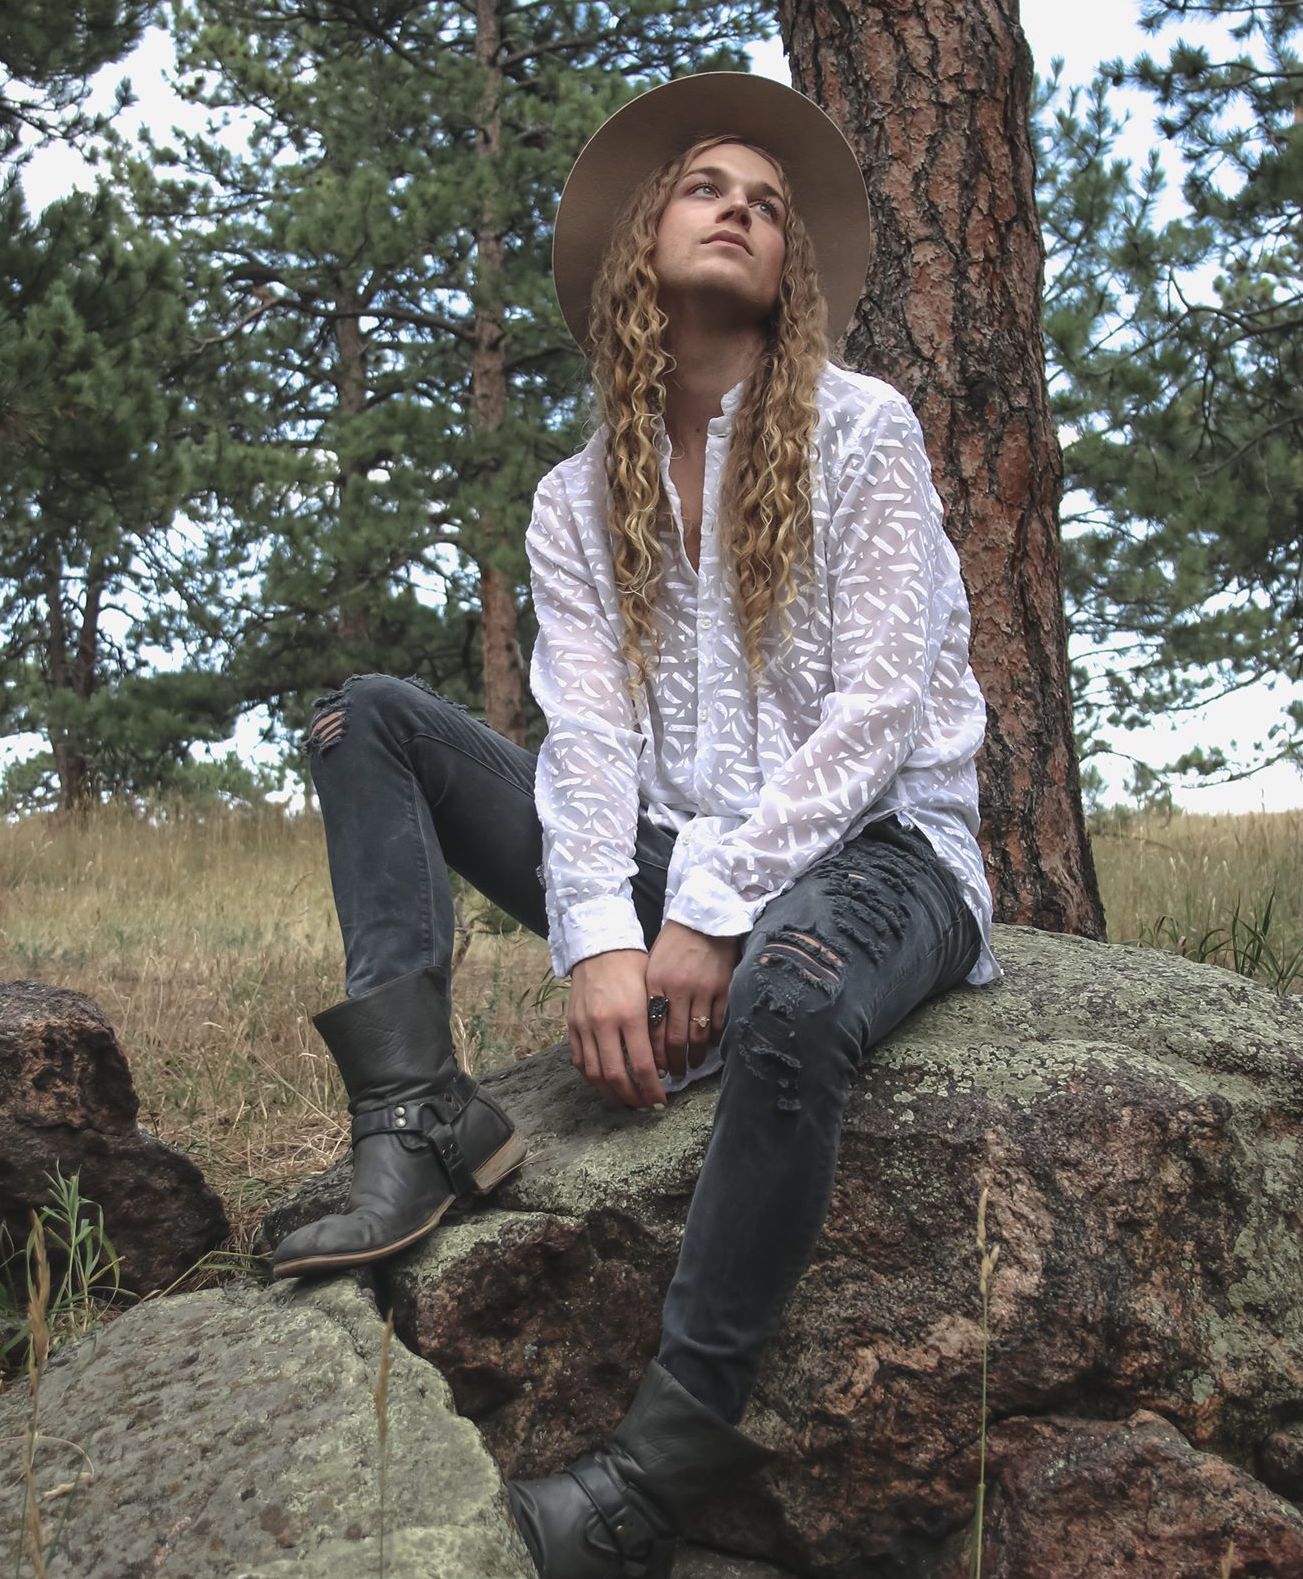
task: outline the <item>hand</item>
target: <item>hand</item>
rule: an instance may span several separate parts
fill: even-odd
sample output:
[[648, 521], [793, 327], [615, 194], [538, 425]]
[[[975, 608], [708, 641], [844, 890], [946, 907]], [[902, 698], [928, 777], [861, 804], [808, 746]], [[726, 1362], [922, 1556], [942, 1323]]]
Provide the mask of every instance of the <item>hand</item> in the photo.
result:
[[650, 1034], [657, 1063], [681, 1077], [689, 1062], [694, 1069], [703, 1061], [707, 1049], [722, 1036], [729, 984], [740, 954], [740, 937], [713, 937], [672, 921], [665, 923], [646, 960], [646, 989], [649, 995], [661, 994], [669, 1000], [668, 1018]]
[[654, 1054], [648, 1027], [647, 955], [642, 950], [613, 950], [584, 959], [572, 968], [567, 1020], [573, 1065], [603, 1094], [633, 1109], [665, 1105], [665, 1097], [660, 1078], [665, 1063]]

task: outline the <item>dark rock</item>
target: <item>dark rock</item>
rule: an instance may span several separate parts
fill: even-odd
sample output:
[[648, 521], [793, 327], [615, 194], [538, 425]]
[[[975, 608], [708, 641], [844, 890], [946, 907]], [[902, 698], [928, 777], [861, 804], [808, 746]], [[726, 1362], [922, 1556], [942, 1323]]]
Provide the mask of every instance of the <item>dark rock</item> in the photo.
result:
[[1260, 1478], [1275, 1491], [1295, 1502], [1303, 1502], [1303, 1421], [1270, 1433], [1261, 1446], [1258, 1466]]
[[673, 1572], [675, 1579], [794, 1579], [789, 1571], [776, 1568], [769, 1564], [684, 1544], [676, 1555]]
[[165, 1288], [226, 1236], [228, 1224], [220, 1201], [188, 1156], [137, 1128], [138, 1103], [127, 1064], [110, 1025], [93, 1001], [79, 993], [31, 982], [0, 983], [0, 1217], [16, 1245], [26, 1241], [30, 1212], [49, 1201], [48, 1177], [57, 1166], [65, 1176], [79, 1172], [81, 1196], [102, 1209], [106, 1231], [121, 1259], [122, 1284], [139, 1293]]

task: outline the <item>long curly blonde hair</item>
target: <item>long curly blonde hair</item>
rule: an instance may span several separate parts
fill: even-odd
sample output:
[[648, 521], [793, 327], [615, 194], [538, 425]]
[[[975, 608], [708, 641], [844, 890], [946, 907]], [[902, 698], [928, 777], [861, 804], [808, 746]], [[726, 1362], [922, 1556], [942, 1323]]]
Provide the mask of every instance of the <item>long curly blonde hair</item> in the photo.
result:
[[[705, 148], [743, 140], [720, 135], [698, 143], [645, 178], [617, 220], [591, 292], [589, 321], [592, 373], [605, 433], [608, 522], [623, 630], [622, 649], [631, 669], [631, 691], [643, 687], [660, 651], [656, 604], [664, 570], [666, 537], [672, 528], [657, 444], [666, 403], [666, 378], [675, 365], [664, 339], [668, 321], [657, 300], [658, 281], [653, 265], [658, 226], [676, 181]], [[777, 301], [765, 328], [765, 344], [738, 408], [720, 498], [720, 534], [724, 560], [734, 568], [736, 609], [748, 663], [754, 672], [760, 668], [762, 638], [771, 621], [783, 622], [811, 547], [810, 451], [817, 421], [816, 384], [827, 357], [824, 302], [818, 284], [813, 246], [793, 204], [787, 173], [767, 150], [744, 142], [776, 166], [784, 199], [786, 248]]]

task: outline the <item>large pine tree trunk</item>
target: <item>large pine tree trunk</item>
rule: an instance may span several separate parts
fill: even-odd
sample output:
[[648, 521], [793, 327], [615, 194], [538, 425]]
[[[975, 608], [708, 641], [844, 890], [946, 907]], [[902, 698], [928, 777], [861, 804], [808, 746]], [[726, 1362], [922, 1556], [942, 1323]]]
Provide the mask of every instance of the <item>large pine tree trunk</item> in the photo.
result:
[[980, 764], [984, 847], [998, 918], [1093, 936], [1103, 935], [1103, 914], [1081, 806], [1062, 604], [1057, 513], [1062, 484], [1061, 456], [1048, 405], [1040, 321], [1043, 261], [1029, 132], [1032, 62], [1012, 0], [780, 0], [780, 21], [796, 87], [815, 98], [843, 128], [860, 156], [870, 194], [873, 234], [866, 288], [845, 348], [849, 365], [888, 379], [911, 400], [923, 424], [950, 535], [959, 549], [973, 610], [972, 662], [989, 707], [989, 732]]
[[[525, 732], [523, 668], [519, 644], [518, 610], [511, 579], [498, 567], [496, 550], [501, 546], [502, 526], [489, 508], [479, 515], [475, 553], [481, 583], [481, 635], [485, 716], [489, 726], [521, 745]], [[501, 279], [504, 250], [491, 167], [483, 184], [483, 202], [476, 235], [477, 288], [471, 373], [472, 405], [476, 431], [486, 437], [497, 434], [505, 421], [507, 397]], [[498, 63], [501, 40], [500, 0], [477, 0], [476, 59], [485, 76], [475, 148], [483, 170], [500, 156], [502, 78]]]

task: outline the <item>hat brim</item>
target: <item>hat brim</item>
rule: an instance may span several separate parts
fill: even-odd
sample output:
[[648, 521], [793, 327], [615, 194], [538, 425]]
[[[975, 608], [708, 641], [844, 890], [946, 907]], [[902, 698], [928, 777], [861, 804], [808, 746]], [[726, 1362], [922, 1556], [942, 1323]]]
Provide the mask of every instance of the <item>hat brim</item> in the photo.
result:
[[589, 294], [615, 221], [640, 180], [699, 141], [726, 134], [764, 149], [781, 162], [788, 175], [796, 207], [813, 244], [820, 285], [828, 307], [828, 334], [835, 340], [849, 323], [862, 293], [868, 263], [869, 219], [866, 188], [857, 158], [837, 125], [805, 95], [770, 79], [737, 72], [713, 72], [678, 78], [641, 94], [610, 116], [583, 147], [567, 179], [557, 212], [553, 244], [553, 280], [564, 320], [580, 346], [588, 349]]

